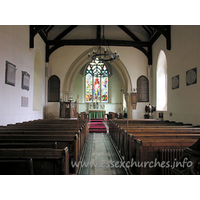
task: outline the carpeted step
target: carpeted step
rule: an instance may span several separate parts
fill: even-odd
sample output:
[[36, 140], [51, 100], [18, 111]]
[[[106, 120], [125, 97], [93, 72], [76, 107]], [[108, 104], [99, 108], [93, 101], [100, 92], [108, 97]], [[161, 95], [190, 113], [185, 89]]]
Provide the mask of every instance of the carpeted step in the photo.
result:
[[92, 122], [103, 122], [103, 118], [99, 118], [95, 119], [93, 118], [89, 120]]
[[91, 119], [89, 130], [89, 133], [106, 133], [107, 131], [107, 130], [103, 122], [103, 119]]
[[106, 127], [105, 129], [97, 129], [93, 128], [95, 129], [89, 129], [89, 133], [107, 133]]
[[91, 128], [98, 127], [96, 128], [101, 127], [105, 127], [105, 125], [103, 124], [94, 124], [96, 125], [91, 124], [90, 127]]

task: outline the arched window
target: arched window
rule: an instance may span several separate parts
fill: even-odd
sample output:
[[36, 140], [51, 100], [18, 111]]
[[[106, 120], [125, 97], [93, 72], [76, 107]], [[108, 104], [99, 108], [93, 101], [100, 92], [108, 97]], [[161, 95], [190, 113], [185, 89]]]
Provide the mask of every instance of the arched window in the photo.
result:
[[156, 82], [157, 90], [157, 110], [162, 111], [167, 111], [167, 61], [165, 53], [161, 50], [159, 54], [157, 65], [157, 72], [156, 70], [157, 78], [157, 84]]
[[108, 76], [110, 73], [107, 66], [104, 63], [100, 62], [98, 58], [95, 59], [97, 60], [94, 60], [90, 63], [87, 65], [86, 70], [86, 102], [108, 102]]
[[56, 76], [54, 75], [50, 77], [48, 83], [48, 102], [59, 102], [60, 98], [60, 79]]
[[142, 75], [143, 76], [140, 76], [137, 80], [137, 101], [140, 102], [149, 102], [149, 82], [147, 78], [148, 77], [146, 77]]

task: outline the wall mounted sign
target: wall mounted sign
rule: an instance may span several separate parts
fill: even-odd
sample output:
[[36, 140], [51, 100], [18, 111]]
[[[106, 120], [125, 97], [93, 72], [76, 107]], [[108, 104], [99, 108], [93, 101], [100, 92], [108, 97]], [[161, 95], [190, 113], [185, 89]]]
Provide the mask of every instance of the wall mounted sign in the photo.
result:
[[15, 86], [15, 82], [16, 70], [16, 66], [13, 64], [7, 61], [6, 62], [5, 80], [5, 83], [9, 85]]
[[22, 82], [21, 87], [22, 89], [29, 90], [29, 88], [30, 76], [27, 72], [23, 71], [22, 72]]
[[28, 97], [21, 97], [21, 107], [28, 107]]
[[193, 68], [193, 69], [187, 71], [186, 74], [186, 84], [187, 86], [190, 85], [198, 83], [197, 82], [197, 68]]
[[172, 89], [176, 89], [179, 88], [179, 75], [172, 77]]

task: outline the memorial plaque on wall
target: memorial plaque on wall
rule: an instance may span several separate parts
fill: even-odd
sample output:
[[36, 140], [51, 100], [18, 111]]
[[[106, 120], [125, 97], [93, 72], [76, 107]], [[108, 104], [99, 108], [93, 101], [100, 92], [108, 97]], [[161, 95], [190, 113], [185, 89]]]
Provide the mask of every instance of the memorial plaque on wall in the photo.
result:
[[187, 86], [190, 85], [198, 83], [197, 82], [197, 68], [193, 68], [193, 69], [187, 71], [186, 74], [186, 84]]
[[29, 88], [30, 76], [27, 72], [23, 71], [22, 72], [22, 82], [21, 87], [22, 89], [29, 90]]
[[137, 102], [149, 102], [149, 83], [148, 79], [144, 76], [140, 76], [137, 81]]
[[28, 98], [26, 97], [21, 97], [21, 107], [28, 107]]
[[60, 81], [58, 77], [54, 75], [52, 76], [51, 76], [48, 82], [48, 102], [59, 102], [60, 100]]
[[179, 75], [172, 77], [172, 89], [176, 89], [179, 88]]
[[5, 79], [5, 83], [9, 85], [15, 86], [16, 67], [15, 65], [7, 61], [6, 62], [6, 70]]

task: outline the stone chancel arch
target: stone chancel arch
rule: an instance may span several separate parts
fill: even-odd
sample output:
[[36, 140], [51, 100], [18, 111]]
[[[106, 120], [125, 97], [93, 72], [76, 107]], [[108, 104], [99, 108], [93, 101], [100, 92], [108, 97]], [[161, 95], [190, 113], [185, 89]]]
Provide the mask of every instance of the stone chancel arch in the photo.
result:
[[[63, 82], [62, 88], [62, 92], [65, 97], [67, 97], [63, 99], [67, 99], [73, 92], [73, 85], [76, 77], [78, 73], [85, 64], [89, 61], [88, 54], [88, 53], [92, 54], [93, 50], [96, 50], [97, 48], [98, 47], [93, 47], [87, 50], [78, 57], [77, 58], [72, 64], [66, 74], [65, 78]], [[113, 60], [111, 64], [115, 69], [119, 75], [123, 83], [123, 87], [124, 91], [131, 91], [132, 89], [132, 85], [130, 77], [126, 68], [120, 59]], [[103, 51], [103, 48], [102, 49]]]

